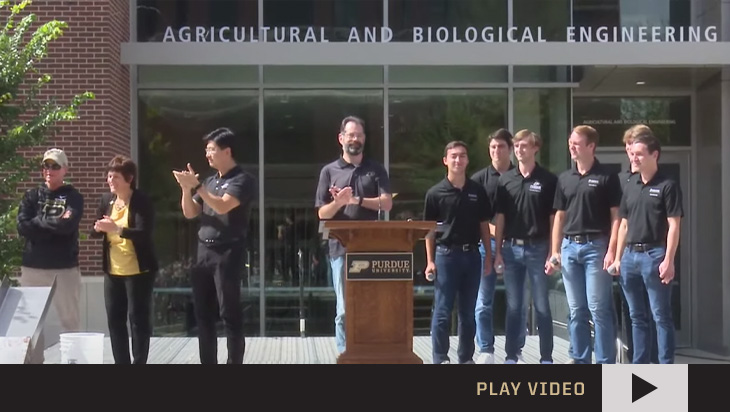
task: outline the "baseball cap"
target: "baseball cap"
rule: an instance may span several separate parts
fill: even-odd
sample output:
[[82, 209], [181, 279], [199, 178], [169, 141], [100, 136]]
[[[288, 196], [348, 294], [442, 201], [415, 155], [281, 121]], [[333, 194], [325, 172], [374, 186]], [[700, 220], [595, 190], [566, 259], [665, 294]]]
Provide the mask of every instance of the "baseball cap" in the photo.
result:
[[59, 165], [63, 167], [68, 167], [68, 162], [67, 157], [63, 150], [55, 148], [52, 148], [45, 152], [44, 156], [42, 161], [45, 162], [47, 160], [52, 160]]

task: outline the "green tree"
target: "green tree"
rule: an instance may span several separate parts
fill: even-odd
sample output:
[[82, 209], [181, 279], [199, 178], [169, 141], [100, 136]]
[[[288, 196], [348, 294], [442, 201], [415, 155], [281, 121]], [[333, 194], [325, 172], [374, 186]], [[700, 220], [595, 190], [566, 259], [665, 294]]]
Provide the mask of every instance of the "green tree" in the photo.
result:
[[19, 266], [22, 254], [23, 240], [16, 235], [16, 219], [20, 194], [18, 190], [18, 184], [28, 180], [30, 167], [36, 167], [40, 159], [24, 157], [18, 150], [43, 144], [55, 131], [57, 123], [78, 118], [78, 109], [85, 101], [94, 97], [90, 91], [77, 95], [68, 102], [60, 104], [55, 99], [41, 95], [43, 88], [51, 82], [51, 76], [40, 71], [37, 66], [48, 54], [48, 45], [60, 37], [68, 26], [65, 22], [53, 20], [42, 24], [32, 32], [38, 16], [25, 10], [31, 1], [16, 1], [0, 0], [0, 17], [4, 23], [0, 32], [0, 280], [13, 275]]

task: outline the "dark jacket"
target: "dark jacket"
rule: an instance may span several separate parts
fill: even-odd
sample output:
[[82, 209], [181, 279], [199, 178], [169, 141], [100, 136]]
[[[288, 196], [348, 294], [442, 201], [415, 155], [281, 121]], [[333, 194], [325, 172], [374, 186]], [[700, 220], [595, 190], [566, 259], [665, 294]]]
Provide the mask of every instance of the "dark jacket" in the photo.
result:
[[[137, 189], [133, 191], [128, 207], [128, 226], [122, 230], [120, 237], [131, 240], [135, 251], [139, 267], [141, 272], [155, 272], [159, 268], [153, 244], [152, 233], [154, 225], [155, 214], [153, 204], [146, 194]], [[111, 209], [116, 199], [116, 194], [106, 193], [102, 196], [94, 221], [102, 219], [104, 215], [111, 216]], [[103, 238], [102, 270], [108, 274], [110, 265], [109, 258], [110, 243], [104, 233], [95, 231], [92, 225], [91, 236]]]
[[19, 235], [25, 238], [25, 245], [22, 258], [22, 265], [27, 267], [41, 269], [64, 269], [78, 267], [79, 241], [78, 227], [83, 214], [84, 204], [83, 196], [71, 185], [64, 185], [52, 191], [44, 185], [26, 191], [20, 205], [17, 220], [17, 228]]

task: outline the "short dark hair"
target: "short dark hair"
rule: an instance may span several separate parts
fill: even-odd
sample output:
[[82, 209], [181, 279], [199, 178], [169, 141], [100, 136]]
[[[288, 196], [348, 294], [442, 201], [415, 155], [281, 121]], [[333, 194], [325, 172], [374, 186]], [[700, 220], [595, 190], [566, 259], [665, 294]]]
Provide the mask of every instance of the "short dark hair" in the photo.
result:
[[633, 139], [632, 144], [641, 143], [646, 145], [648, 150], [650, 154], [658, 151], [661, 156], [661, 145], [659, 140], [653, 133], [649, 132], [643, 132], [636, 135]]
[[204, 136], [202, 140], [206, 142], [213, 142], [222, 149], [230, 148], [232, 157], [235, 157], [233, 145], [235, 140], [235, 136], [234, 132], [230, 129], [225, 127], [220, 128], [216, 129]]
[[354, 116], [351, 115], [344, 118], [341, 123], [340, 129], [340, 133], [344, 132], [346, 126], [349, 122], [353, 122], [357, 124], [362, 128], [364, 133], [365, 127], [365, 123], [361, 118]]
[[489, 135], [488, 140], [488, 145], [493, 140], [501, 140], [505, 142], [510, 148], [514, 146], [512, 140], [513, 136], [506, 128], [501, 128]]
[[448, 156], [447, 155], [448, 150], [453, 149], [457, 147], [463, 147], [468, 153], [468, 147], [466, 143], [462, 141], [451, 141], [445, 146], [444, 153], [444, 157]]
[[126, 182], [130, 183], [131, 189], [136, 189], [136, 183], [137, 167], [133, 160], [123, 155], [116, 155], [109, 163], [107, 169], [107, 173], [113, 172], [120, 173], [124, 178]]

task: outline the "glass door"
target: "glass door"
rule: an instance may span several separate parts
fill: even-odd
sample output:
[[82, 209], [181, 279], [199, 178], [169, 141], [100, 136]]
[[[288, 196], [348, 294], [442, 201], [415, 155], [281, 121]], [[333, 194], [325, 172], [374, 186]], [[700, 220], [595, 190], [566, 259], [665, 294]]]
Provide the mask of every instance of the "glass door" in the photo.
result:
[[[691, 345], [690, 324], [690, 289], [692, 273], [690, 271], [690, 252], [689, 227], [691, 227], [691, 215], [689, 198], [690, 188], [689, 170], [690, 164], [690, 151], [686, 149], [671, 149], [663, 148], [660, 159], [660, 170], [679, 182], [682, 192], [682, 203], [684, 210], [684, 218], [682, 219], [680, 241], [675, 260], [676, 275], [673, 281], [672, 307], [673, 311], [673, 318], [677, 334], [676, 339], [677, 347], [686, 347]], [[623, 149], [598, 150], [597, 157], [603, 164], [615, 169], [616, 172], [628, 169], [629, 164], [627, 156]]]

